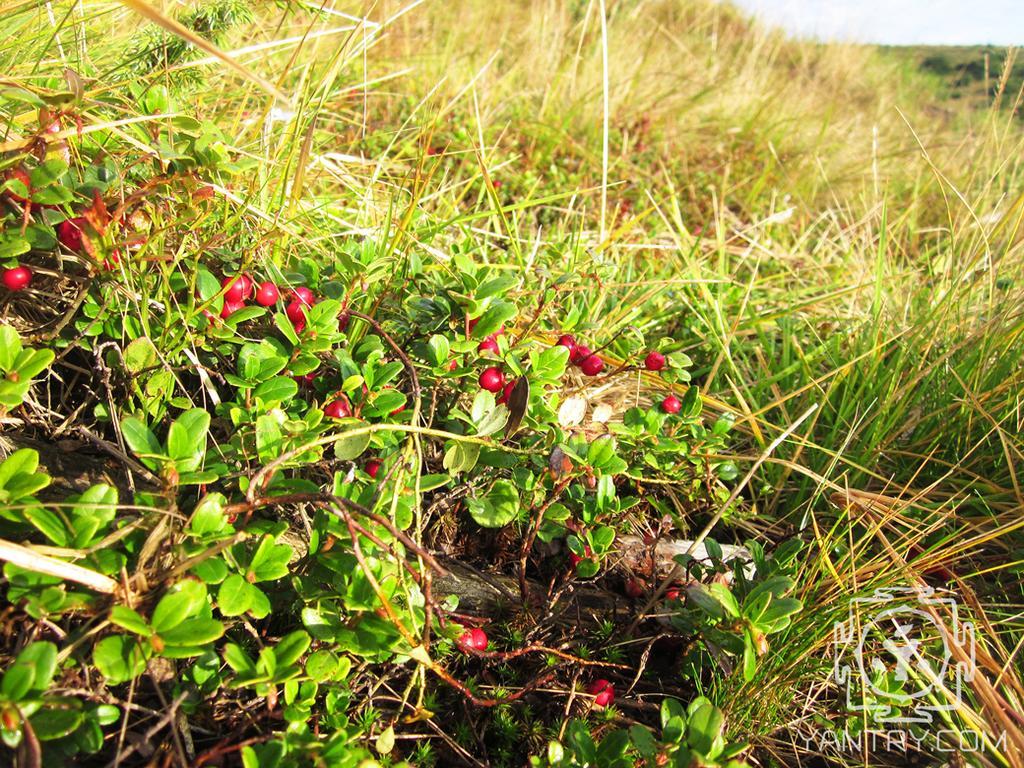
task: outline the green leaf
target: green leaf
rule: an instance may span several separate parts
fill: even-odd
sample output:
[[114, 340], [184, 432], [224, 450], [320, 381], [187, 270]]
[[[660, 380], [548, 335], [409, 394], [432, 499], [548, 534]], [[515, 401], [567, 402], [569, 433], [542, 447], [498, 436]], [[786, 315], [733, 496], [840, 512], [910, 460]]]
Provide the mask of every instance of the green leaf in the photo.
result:
[[152, 629], [141, 615], [126, 606], [116, 605], [111, 610], [110, 621], [114, 624], [136, 634], [146, 637], [152, 634]]
[[334, 446], [335, 456], [339, 461], [351, 461], [363, 454], [370, 442], [371, 434], [367, 431], [352, 435], [344, 434], [366, 426], [366, 423], [359, 419], [351, 418], [344, 418], [336, 421], [337, 427], [341, 433]]
[[308, 648], [311, 642], [310, 635], [303, 630], [296, 630], [283, 638], [273, 649], [278, 669], [291, 665], [297, 661]]
[[187, 618], [197, 615], [207, 602], [207, 590], [205, 584], [192, 580], [187, 580], [180, 583], [171, 591], [164, 595], [158, 603], [154, 611], [150, 622], [154, 631], [163, 637], [166, 631], [177, 626]]
[[122, 434], [128, 446], [147, 468], [156, 471], [160, 465], [157, 459], [163, 457], [163, 448], [155, 435], [142, 420], [136, 417], [130, 417], [122, 420], [121, 425]]
[[219, 493], [208, 493], [202, 498], [193, 511], [188, 531], [198, 536], [203, 536], [220, 532], [227, 525], [227, 521], [224, 510], [227, 501], [224, 495]]
[[282, 578], [289, 573], [288, 564], [293, 552], [292, 548], [285, 544], [276, 544], [273, 537], [268, 535], [263, 537], [249, 565], [249, 572], [253, 577], [252, 582], [270, 581]]
[[196, 618], [189, 618], [169, 629], [157, 633], [168, 646], [185, 646], [194, 647], [213, 642], [222, 636], [224, 632], [224, 626], [221, 622], [211, 618], [200, 617]]
[[708, 586], [708, 590], [718, 601], [725, 609], [732, 618], [740, 618], [740, 607], [735, 597], [727, 586], [716, 582]]
[[473, 338], [482, 339], [495, 332], [507, 321], [514, 317], [518, 310], [515, 304], [504, 300], [494, 301], [479, 319], [473, 331]]
[[722, 619], [725, 614], [722, 604], [710, 593], [706, 589], [703, 585], [698, 584], [694, 584], [687, 589], [687, 598], [694, 603], [708, 614], [717, 619]]
[[252, 660], [241, 647], [233, 643], [229, 643], [225, 645], [223, 652], [224, 660], [235, 672], [249, 674], [253, 673], [257, 670]]
[[724, 715], [720, 710], [705, 699], [695, 708], [691, 705], [691, 713], [688, 720], [687, 729], [687, 741], [692, 748], [701, 755], [710, 757], [715, 741], [721, 733], [724, 726]]
[[30, 721], [36, 737], [41, 741], [50, 741], [63, 738], [74, 732], [81, 724], [84, 718], [84, 712], [79, 708], [60, 708], [49, 706], [38, 711], [31, 716]]
[[31, 507], [23, 511], [24, 516], [28, 520], [53, 543], [61, 547], [67, 546], [69, 542], [68, 531], [63, 521], [54, 513], [42, 507]]
[[256, 425], [256, 440], [257, 450], [260, 461], [265, 463], [277, 458], [283, 449], [282, 433], [277, 419], [270, 415], [262, 415], [257, 418]]
[[176, 463], [177, 470], [182, 473], [195, 471], [201, 465], [206, 452], [207, 436], [211, 418], [208, 412], [201, 409], [191, 409], [180, 416], [172, 423], [168, 433], [167, 451], [169, 455]]
[[255, 588], [240, 575], [235, 573], [228, 576], [221, 585], [218, 592], [217, 600], [220, 611], [224, 616], [236, 616], [241, 615], [248, 611], [252, 603], [252, 592]]
[[253, 394], [267, 406], [288, 401], [295, 397], [298, 391], [298, 385], [292, 378], [283, 376], [275, 376], [256, 387]]
[[95, 665], [107, 680], [108, 685], [116, 685], [135, 678], [144, 671], [146, 664], [146, 655], [141, 645], [133, 638], [121, 635], [113, 635], [105, 638], [95, 645], [93, 652], [93, 660]]
[[14, 362], [22, 350], [22, 343], [19, 334], [12, 326], [6, 325], [0, 325], [0, 371], [9, 372], [14, 367]]
[[512, 521], [518, 513], [520, 508], [520, 501], [518, 492], [513, 484], [506, 480], [497, 480], [483, 499], [468, 499], [470, 514], [479, 525], [486, 528], [500, 528]]
[[152, 340], [145, 336], [141, 336], [133, 341], [125, 347], [123, 354], [124, 367], [131, 373], [136, 374], [148, 369], [154, 368], [160, 364], [160, 359], [158, 351]]
[[431, 362], [438, 367], [445, 365], [447, 363], [450, 353], [450, 346], [447, 338], [440, 335], [433, 335], [428, 342], [428, 346], [431, 354]]
[[443, 460], [443, 466], [451, 475], [457, 475], [472, 470], [479, 458], [482, 449], [479, 444], [460, 441], [452, 441], [446, 450]]
[[330, 651], [325, 650], [321, 650], [313, 653], [306, 659], [305, 668], [307, 675], [316, 682], [323, 682], [332, 679], [336, 672], [338, 672], [340, 665], [338, 657]]

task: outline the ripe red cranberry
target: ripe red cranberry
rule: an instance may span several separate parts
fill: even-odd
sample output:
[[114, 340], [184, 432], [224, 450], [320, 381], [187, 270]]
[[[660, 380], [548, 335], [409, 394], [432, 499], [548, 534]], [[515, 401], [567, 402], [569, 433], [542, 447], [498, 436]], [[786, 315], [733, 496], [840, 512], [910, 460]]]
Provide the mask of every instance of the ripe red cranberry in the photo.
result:
[[507, 404], [516, 384], [516, 380], [513, 379], [505, 383], [501, 395], [497, 398], [496, 402], [502, 404]]
[[601, 373], [604, 368], [604, 361], [597, 354], [592, 354], [581, 361], [580, 368], [583, 374], [589, 376], [595, 376]]
[[299, 325], [305, 326], [306, 319], [305, 314], [305, 309], [306, 305], [301, 301], [297, 299], [287, 305], [286, 310], [286, 314], [290, 321], [296, 326], [296, 330], [300, 330]]
[[572, 359], [573, 354], [577, 346], [575, 339], [571, 334], [563, 334], [558, 339], [555, 346], [562, 346], [568, 348], [570, 355], [570, 359]]
[[471, 334], [475, 328], [478, 323], [480, 318], [476, 318], [468, 320], [468, 325], [469, 333]]
[[578, 366], [584, 360], [591, 356], [592, 352], [589, 347], [577, 343], [570, 351], [570, 362]]
[[614, 686], [608, 681], [604, 679], [598, 679], [589, 684], [586, 689], [588, 693], [594, 696], [594, 704], [598, 707], [605, 707], [611, 705], [614, 701]]
[[83, 226], [86, 221], [84, 217], [75, 217], [61, 222], [57, 226], [57, 234], [59, 242], [68, 249], [74, 252], [81, 252], [83, 245]]
[[243, 308], [245, 305], [244, 301], [233, 301], [225, 299], [222, 309], [221, 316], [223, 318], [227, 318], [235, 312]]
[[241, 274], [234, 277], [227, 277], [222, 280], [222, 287], [226, 288], [224, 296], [226, 301], [242, 302], [250, 298], [253, 292], [253, 281], [247, 275]]
[[499, 392], [505, 384], [505, 377], [502, 371], [496, 365], [486, 369], [480, 374], [479, 381], [480, 387], [493, 393]]
[[[27, 171], [22, 168], [16, 168], [7, 171], [5, 175], [7, 179], [14, 179], [19, 181], [24, 185], [30, 197], [32, 189], [30, 177]], [[13, 200], [17, 202], [25, 203], [29, 202], [29, 197], [20, 194], [12, 189], [7, 189], [6, 194]]]
[[316, 372], [311, 372], [303, 375], [294, 376], [293, 379], [298, 383], [300, 387], [311, 387], [316, 380]]
[[341, 397], [332, 401], [323, 408], [325, 416], [331, 418], [343, 418], [351, 416], [351, 408], [347, 398]]
[[482, 341], [478, 346], [478, 351], [482, 354], [488, 351], [498, 355], [499, 351], [499, 347], [495, 335], [492, 334]]
[[315, 296], [310, 288], [303, 286], [298, 286], [292, 290], [292, 299], [308, 306], [312, 306], [314, 302]]
[[668, 414], [677, 414], [681, 409], [682, 402], [673, 395], [668, 395], [663, 400], [661, 404], [661, 409]]
[[376, 479], [382, 465], [381, 461], [377, 459], [369, 459], [365, 465], [365, 471], [369, 474], [371, 478]]
[[454, 358], [448, 363], [448, 371], [455, 371], [458, 367], [458, 360]]
[[13, 268], [5, 269], [2, 275], [2, 280], [4, 287], [11, 291], [19, 291], [28, 286], [32, 278], [32, 273], [30, 269], [24, 266], [18, 266]]
[[666, 359], [664, 355], [656, 351], [652, 351], [645, 357], [645, 366], [648, 371], [659, 371], [665, 368], [666, 364]]
[[472, 650], [483, 652], [488, 648], [488, 637], [482, 629], [474, 628], [464, 632], [457, 640], [457, 645], [465, 651]]
[[666, 591], [664, 596], [665, 600], [670, 601], [676, 601], [680, 600], [681, 596], [681, 588], [677, 585], [671, 585]]
[[256, 302], [260, 305], [266, 307], [275, 304], [279, 299], [280, 295], [279, 290], [275, 284], [271, 282], [264, 282], [258, 285], [256, 292]]

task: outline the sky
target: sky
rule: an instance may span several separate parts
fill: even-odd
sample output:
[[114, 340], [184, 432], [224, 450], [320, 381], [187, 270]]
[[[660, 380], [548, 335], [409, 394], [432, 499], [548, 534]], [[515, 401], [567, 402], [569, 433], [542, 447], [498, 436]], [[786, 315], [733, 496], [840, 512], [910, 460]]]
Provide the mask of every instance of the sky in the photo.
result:
[[782, 27], [795, 35], [822, 39], [897, 45], [920, 44], [972, 45], [977, 44], [1024, 45], [1024, 0], [731, 0], [738, 6], [753, 12], [769, 23]]

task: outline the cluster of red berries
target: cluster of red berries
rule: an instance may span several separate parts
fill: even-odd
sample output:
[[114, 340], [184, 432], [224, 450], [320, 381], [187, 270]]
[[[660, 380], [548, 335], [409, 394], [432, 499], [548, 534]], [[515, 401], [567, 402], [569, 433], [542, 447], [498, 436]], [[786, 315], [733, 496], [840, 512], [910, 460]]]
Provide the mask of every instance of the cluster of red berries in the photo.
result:
[[[254, 297], [257, 304], [264, 307], [273, 306], [280, 298], [280, 291], [273, 282], [264, 282], [257, 285], [247, 274], [240, 274], [233, 277], [226, 277], [221, 281], [224, 289], [224, 300], [221, 317], [226, 318], [246, 306], [246, 301]], [[302, 288], [295, 291], [303, 290], [308, 292], [308, 289]], [[308, 293], [312, 298], [312, 292]]]
[[604, 361], [600, 356], [592, 352], [590, 348], [577, 342], [571, 334], [564, 334], [558, 338], [556, 345], [566, 347], [569, 351], [569, 362], [577, 366], [585, 376], [598, 376], [604, 369]]

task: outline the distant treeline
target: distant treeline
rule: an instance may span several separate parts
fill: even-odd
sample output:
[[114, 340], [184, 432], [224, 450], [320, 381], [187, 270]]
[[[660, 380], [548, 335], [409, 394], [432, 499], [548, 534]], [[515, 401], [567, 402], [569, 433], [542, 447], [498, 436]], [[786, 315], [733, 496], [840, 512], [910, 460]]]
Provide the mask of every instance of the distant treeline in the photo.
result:
[[[933, 75], [939, 80], [950, 98], [968, 101], [978, 106], [988, 106], [1003, 87], [1001, 106], [1013, 107], [1024, 83], [1024, 55], [1019, 51], [1009, 60], [1010, 49], [994, 46], [888, 46], [881, 49], [886, 53], [899, 57], [926, 73]], [[1009, 73], [1003, 86], [1003, 76], [1009, 62]]]

